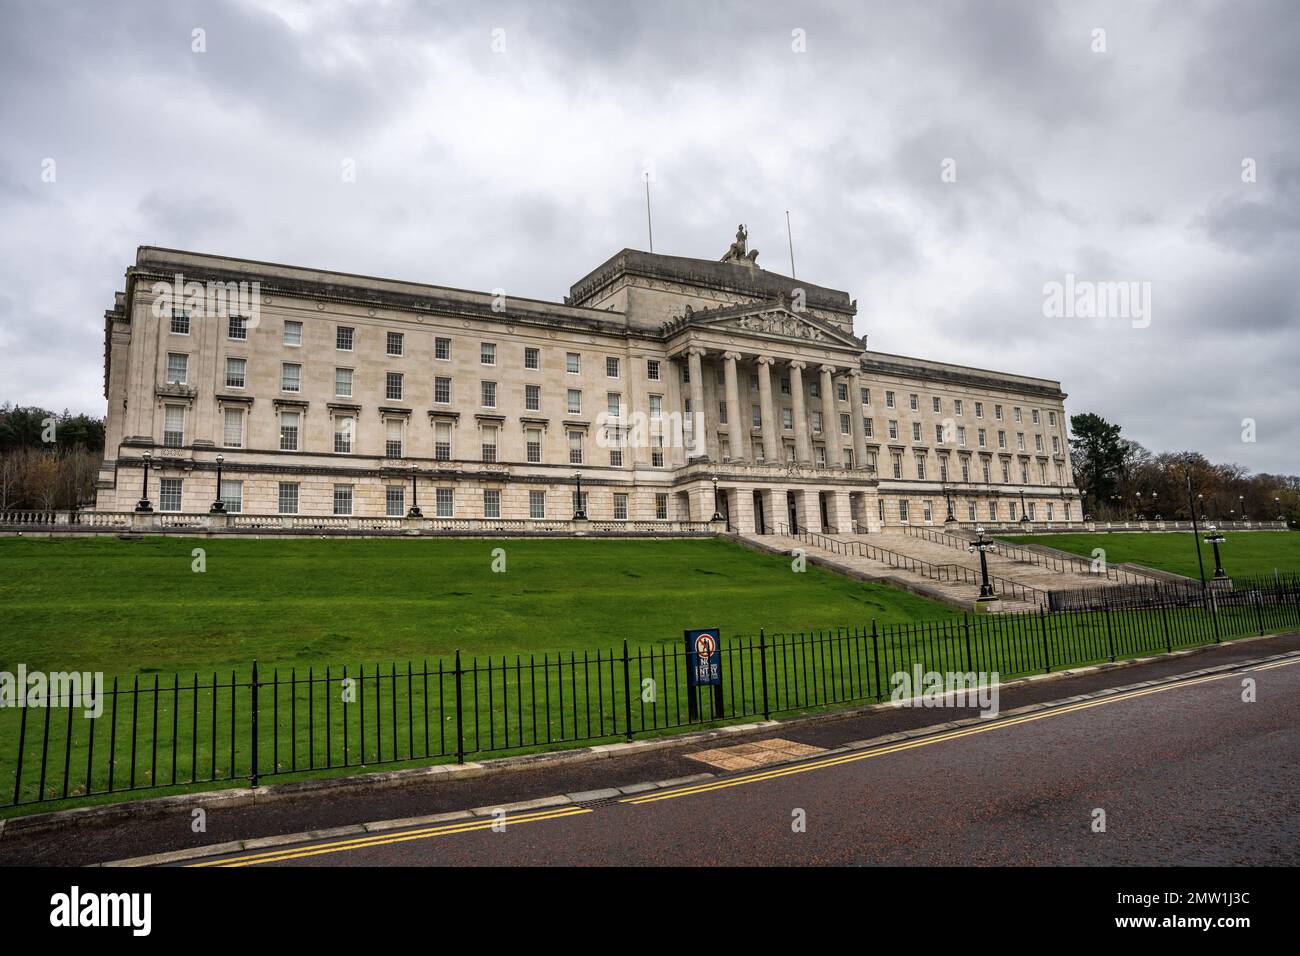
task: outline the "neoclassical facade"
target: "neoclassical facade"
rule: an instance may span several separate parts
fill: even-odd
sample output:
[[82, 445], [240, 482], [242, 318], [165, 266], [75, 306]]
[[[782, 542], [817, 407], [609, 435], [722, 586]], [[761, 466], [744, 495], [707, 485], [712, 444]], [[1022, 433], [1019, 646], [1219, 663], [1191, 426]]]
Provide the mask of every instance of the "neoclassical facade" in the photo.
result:
[[1070, 467], [1063, 393], [1058, 382], [876, 352], [852, 332], [856, 305], [847, 294], [760, 269], [742, 231], [719, 262], [624, 249], [573, 285], [563, 304], [142, 246], [105, 323], [106, 456], [99, 476], [96, 510], [132, 511], [143, 498], [155, 511], [207, 512], [218, 499], [230, 514], [402, 517], [417, 509], [428, 519], [572, 519], [639, 522], [709, 520], [717, 509], [736, 531], [765, 533], [787, 526], [839, 532], [944, 523], [949, 508], [962, 524], [1018, 521], [1078, 522], [1082, 517]]

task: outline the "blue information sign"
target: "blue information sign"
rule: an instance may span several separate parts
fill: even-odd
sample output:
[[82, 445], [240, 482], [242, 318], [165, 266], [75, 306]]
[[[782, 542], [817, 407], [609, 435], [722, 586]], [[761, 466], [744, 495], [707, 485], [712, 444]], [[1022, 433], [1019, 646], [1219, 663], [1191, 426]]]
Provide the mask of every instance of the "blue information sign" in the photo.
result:
[[721, 685], [720, 629], [715, 627], [703, 629], [689, 630], [684, 631], [689, 667], [688, 673], [690, 686]]

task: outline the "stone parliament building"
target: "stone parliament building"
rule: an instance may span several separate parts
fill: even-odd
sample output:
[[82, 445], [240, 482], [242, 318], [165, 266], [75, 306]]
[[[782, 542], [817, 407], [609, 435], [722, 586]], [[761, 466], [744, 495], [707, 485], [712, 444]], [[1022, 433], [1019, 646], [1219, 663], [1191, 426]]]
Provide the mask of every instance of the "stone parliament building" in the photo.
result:
[[106, 452], [97, 483], [96, 511], [207, 513], [218, 500], [230, 516], [423, 517], [432, 528], [585, 519], [653, 529], [656, 522], [708, 522], [718, 512], [732, 530], [765, 535], [786, 528], [845, 533], [903, 526], [1016, 522], [1081, 523], [1082, 515], [1068, 452], [1064, 397], [1059, 382], [871, 351], [852, 331], [857, 304], [847, 294], [758, 268], [743, 228], [718, 262], [624, 249], [574, 284], [563, 304], [143, 246], [105, 318]]

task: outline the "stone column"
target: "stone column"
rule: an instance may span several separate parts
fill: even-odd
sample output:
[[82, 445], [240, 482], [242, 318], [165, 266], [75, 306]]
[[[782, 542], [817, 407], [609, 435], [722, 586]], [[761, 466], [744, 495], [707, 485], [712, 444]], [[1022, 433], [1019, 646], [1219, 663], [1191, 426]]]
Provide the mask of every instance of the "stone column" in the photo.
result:
[[796, 443], [796, 459], [800, 465], [809, 465], [812, 460], [812, 454], [808, 419], [805, 404], [805, 396], [802, 371], [806, 366], [803, 361], [793, 361], [789, 363], [793, 407], [794, 428]]
[[861, 399], [861, 375], [859, 369], [855, 368], [848, 373], [848, 385], [850, 392], [850, 409], [851, 427], [853, 431], [853, 443], [854, 465], [857, 470], [866, 469], [866, 444], [864, 432], [864, 417]]
[[737, 361], [741, 358], [740, 353], [729, 351], [723, 354], [725, 382], [725, 399], [728, 410], [727, 432], [729, 436], [730, 454], [732, 459], [738, 461], [746, 461], [744, 437], [744, 419], [741, 412], [737, 374]]
[[828, 467], [842, 467], [841, 439], [839, 437], [839, 418], [835, 398], [833, 374], [836, 370], [834, 366], [822, 365], [820, 369], [820, 379], [822, 395], [823, 434], [826, 445], [826, 459]]
[[707, 457], [707, 448], [704, 430], [705, 426], [703, 375], [701, 358], [704, 353], [704, 349], [697, 347], [687, 348], [688, 368], [690, 383], [690, 398], [692, 409], [690, 414], [691, 428], [691, 446], [687, 450], [687, 458], [700, 457]]
[[759, 371], [760, 399], [762, 420], [762, 443], [764, 459], [769, 463], [779, 462], [778, 451], [778, 433], [775, 419], [771, 380], [771, 368], [775, 360], [769, 356], [760, 356], [755, 360]]

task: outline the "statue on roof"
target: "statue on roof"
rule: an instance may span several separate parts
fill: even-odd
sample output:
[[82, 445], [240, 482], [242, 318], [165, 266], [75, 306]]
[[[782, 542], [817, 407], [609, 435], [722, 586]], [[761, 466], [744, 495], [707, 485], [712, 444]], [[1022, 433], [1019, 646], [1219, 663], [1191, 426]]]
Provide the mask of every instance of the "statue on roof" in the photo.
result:
[[759, 253], [757, 249], [747, 251], [747, 231], [744, 224], [739, 224], [736, 239], [730, 246], [727, 253], [719, 261], [756, 265], [756, 259]]

